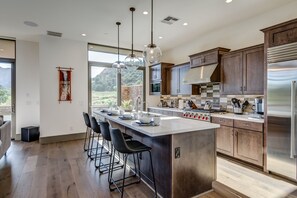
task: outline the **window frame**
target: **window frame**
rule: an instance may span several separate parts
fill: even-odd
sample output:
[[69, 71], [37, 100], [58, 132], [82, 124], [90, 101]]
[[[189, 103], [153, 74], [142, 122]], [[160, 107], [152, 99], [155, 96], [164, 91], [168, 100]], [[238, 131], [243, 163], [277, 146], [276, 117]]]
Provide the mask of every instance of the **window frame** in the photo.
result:
[[[89, 51], [95, 51], [106, 53], [113, 53], [117, 54], [117, 47], [110, 46], [97, 44], [92, 43], [88, 43], [87, 47], [88, 57], [88, 61], [87, 59], [88, 65], [88, 112], [92, 114], [92, 86], [91, 69], [92, 67], [103, 63], [100, 62], [92, 61], [89, 61]], [[144, 67], [142, 68], [138, 68], [138, 70], [142, 70], [143, 72], [143, 95], [142, 93], [143, 101], [143, 109], [146, 109], [146, 76], [147, 68], [145, 62], [144, 63]], [[121, 73], [117, 73], [117, 80], [116, 78], [117, 84], [117, 106], [121, 106], [121, 87], [122, 75]], [[121, 48], [120, 47], [120, 55], [124, 55], [121, 51], [130, 52], [131, 52], [131, 49]], [[102, 67], [110, 68], [112, 67], [107, 64]], [[137, 53], [142, 53], [142, 51], [136, 50], [132, 50]], [[96, 50], [92, 49], [95, 47], [99, 48]]]

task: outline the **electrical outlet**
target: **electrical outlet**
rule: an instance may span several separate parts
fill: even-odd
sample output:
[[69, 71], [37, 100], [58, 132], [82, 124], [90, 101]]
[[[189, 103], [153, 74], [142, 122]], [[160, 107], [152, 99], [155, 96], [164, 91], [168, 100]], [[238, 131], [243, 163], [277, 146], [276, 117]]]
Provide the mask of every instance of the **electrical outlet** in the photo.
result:
[[180, 147], [176, 147], [175, 150], [175, 159], [178, 158], [180, 158]]

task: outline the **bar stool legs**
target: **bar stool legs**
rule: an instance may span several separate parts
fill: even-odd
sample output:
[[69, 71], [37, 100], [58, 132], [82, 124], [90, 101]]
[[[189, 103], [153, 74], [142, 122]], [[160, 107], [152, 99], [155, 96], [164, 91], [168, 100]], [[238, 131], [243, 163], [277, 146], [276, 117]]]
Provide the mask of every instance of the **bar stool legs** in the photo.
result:
[[86, 148], [86, 143], [88, 138], [89, 128], [88, 126], [86, 129], [86, 131], [84, 141], [84, 146], [83, 147], [85, 152], [86, 150], [87, 152], [88, 148]]

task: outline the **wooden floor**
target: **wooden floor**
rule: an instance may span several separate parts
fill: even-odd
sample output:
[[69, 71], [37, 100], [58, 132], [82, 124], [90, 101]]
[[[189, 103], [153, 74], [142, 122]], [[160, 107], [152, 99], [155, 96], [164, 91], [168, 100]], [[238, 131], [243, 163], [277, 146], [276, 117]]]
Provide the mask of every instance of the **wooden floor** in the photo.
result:
[[217, 181], [249, 197], [256, 198], [272, 198], [297, 197], [297, 196], [292, 195], [297, 193], [297, 186], [289, 183], [282, 180], [277, 179], [256, 171], [252, 170], [218, 157], [217, 160]]
[[[67, 197], [74, 198], [78, 197], [85, 198], [97, 198], [120, 197], [117, 191], [110, 192], [108, 188], [106, 174], [101, 175], [94, 169], [94, 162], [88, 159], [85, 152], [82, 151], [83, 140], [51, 144], [41, 145], [37, 142], [27, 143], [14, 141], [6, 156], [0, 160], [0, 198], [4, 197], [23, 198], [41, 198], [45, 197], [52, 198], [62, 198]], [[257, 198], [277, 198], [286, 197], [293, 192], [297, 192], [297, 186], [265, 175], [251, 170], [230, 162], [222, 158], [218, 158], [217, 180], [222, 183], [247, 196]], [[125, 191], [125, 198], [132, 198], [153, 197], [153, 193], [143, 182], [127, 187]], [[201, 197], [206, 198], [220, 198], [222, 197], [214, 192], [211, 192]]]
[[[83, 152], [83, 140], [41, 145], [37, 142], [27, 143], [14, 141], [6, 156], [0, 160], [0, 198], [4, 197], [23, 198], [41, 198], [45, 197], [50, 198], [74, 198], [78, 197], [85, 198], [97, 198], [120, 197], [118, 191], [110, 192], [108, 187], [107, 178], [107, 174], [98, 175], [100, 173], [94, 169], [94, 162], [88, 159], [85, 152]], [[133, 185], [125, 188], [125, 197], [142, 198], [153, 197], [153, 192], [142, 182], [139, 184]]]

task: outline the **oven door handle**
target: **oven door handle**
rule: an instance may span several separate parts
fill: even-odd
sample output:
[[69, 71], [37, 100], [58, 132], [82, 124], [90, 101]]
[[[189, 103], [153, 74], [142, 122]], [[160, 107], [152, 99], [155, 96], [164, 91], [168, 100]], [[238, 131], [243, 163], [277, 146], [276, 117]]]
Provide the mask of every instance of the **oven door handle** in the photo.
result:
[[296, 158], [296, 150], [295, 133], [295, 115], [296, 97], [296, 81], [291, 81], [291, 130], [290, 139], [291, 137], [290, 144], [290, 158]]

